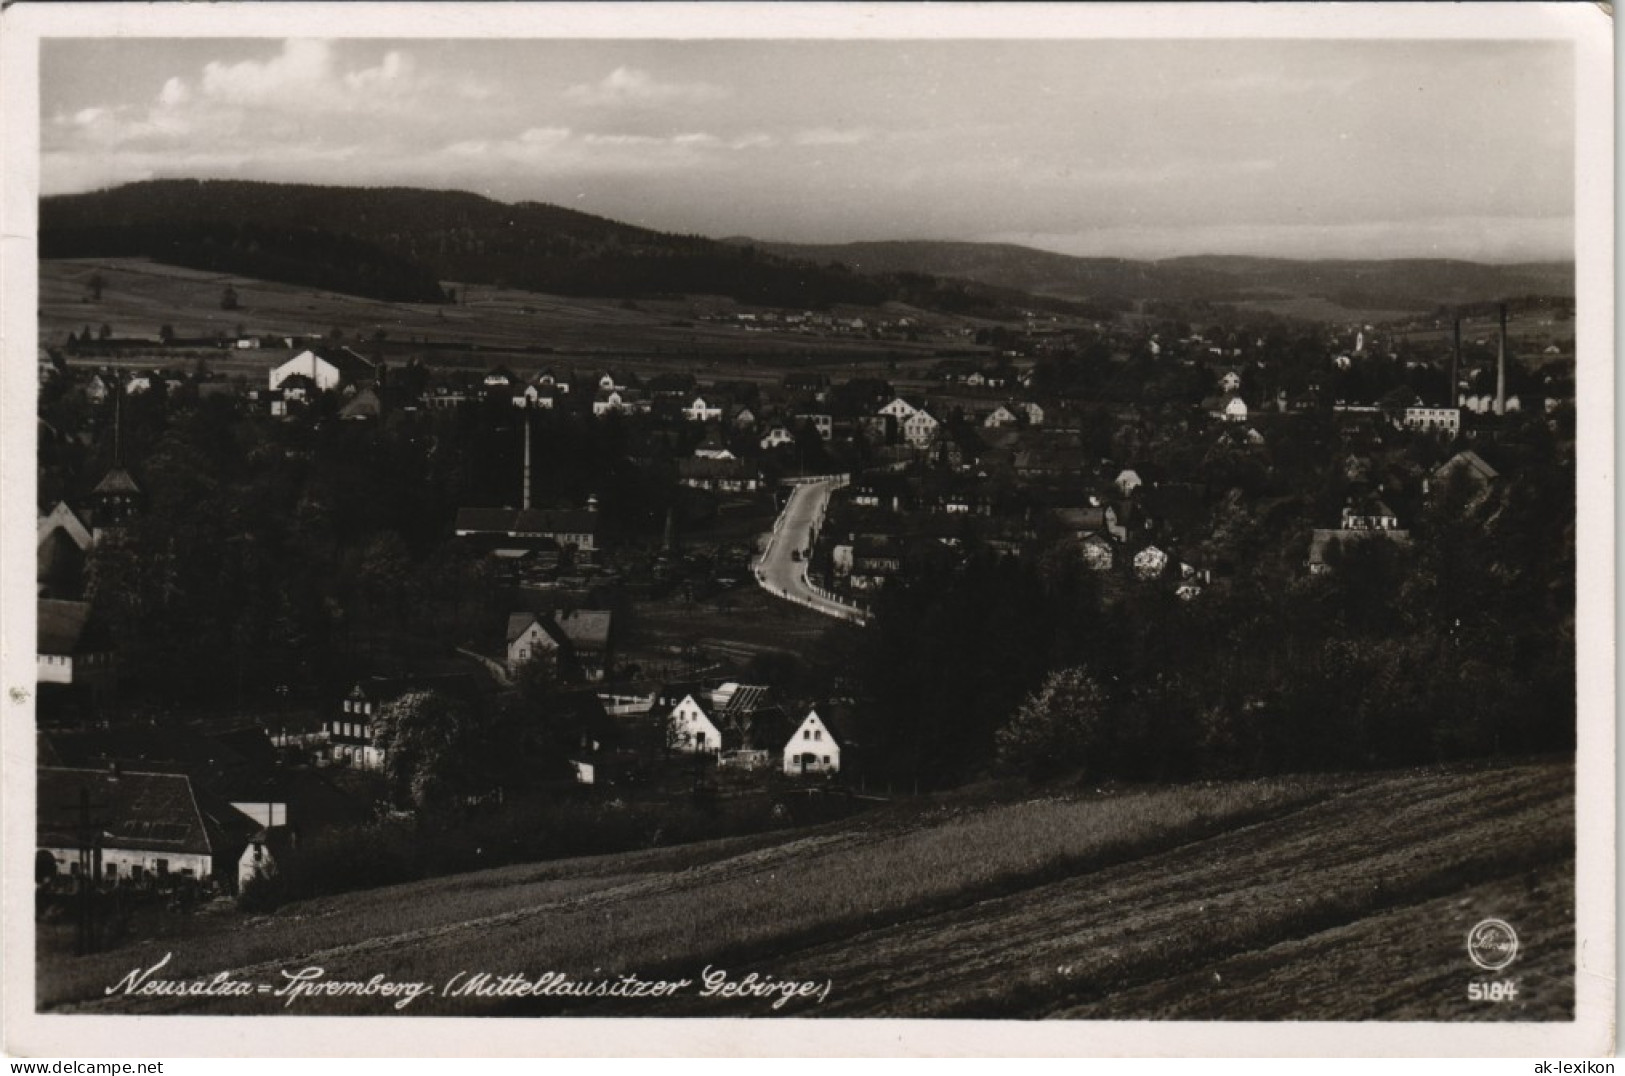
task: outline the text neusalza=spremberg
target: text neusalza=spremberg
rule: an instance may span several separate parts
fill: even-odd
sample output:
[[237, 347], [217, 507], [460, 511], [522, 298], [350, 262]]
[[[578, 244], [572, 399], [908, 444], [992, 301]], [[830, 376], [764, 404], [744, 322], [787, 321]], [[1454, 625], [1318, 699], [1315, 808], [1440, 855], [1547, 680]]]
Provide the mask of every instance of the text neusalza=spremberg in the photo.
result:
[[145, 997], [243, 998], [265, 996], [282, 999], [286, 1008], [296, 1003], [345, 998], [375, 998], [400, 1011], [426, 996], [460, 999], [560, 998], [665, 999], [692, 992], [700, 997], [726, 999], [763, 999], [775, 1011], [800, 998], [821, 1004], [831, 991], [832, 981], [781, 979], [755, 972], [733, 979], [725, 969], [706, 966], [697, 978], [645, 979], [631, 973], [601, 979], [578, 978], [564, 972], [549, 970], [534, 974], [458, 970], [442, 984], [389, 978], [381, 973], [362, 979], [331, 979], [319, 965], [281, 971], [279, 983], [236, 978], [226, 970], [207, 978], [169, 979], [157, 975], [174, 956], [170, 953], [151, 967], [133, 969], [104, 994]]

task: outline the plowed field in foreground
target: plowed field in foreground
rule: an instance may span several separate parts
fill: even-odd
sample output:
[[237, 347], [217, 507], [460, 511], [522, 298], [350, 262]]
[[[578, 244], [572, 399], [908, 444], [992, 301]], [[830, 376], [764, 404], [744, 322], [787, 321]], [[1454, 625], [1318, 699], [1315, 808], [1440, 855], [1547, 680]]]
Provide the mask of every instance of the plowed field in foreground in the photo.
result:
[[[404, 1011], [412, 1015], [751, 1015], [1105, 1019], [1570, 1020], [1575, 978], [1573, 765], [1565, 761], [1484, 768], [1211, 784], [991, 805], [897, 806], [832, 826], [727, 842], [496, 870], [308, 902], [271, 917], [222, 916], [187, 937], [143, 943], [89, 958], [47, 958], [38, 976], [42, 1007], [56, 1011], [359, 1014], [397, 1011], [378, 997], [303, 999], [103, 996], [124, 975], [173, 953], [160, 978], [229, 977], [281, 987], [298, 969], [321, 968], [321, 981], [413, 980], [431, 988]], [[554, 971], [578, 979], [689, 979], [692, 984], [664, 1000], [451, 997], [447, 980], [479, 972], [530, 978]], [[822, 1001], [700, 997], [705, 968], [829, 985]], [[1494, 917], [1513, 924], [1522, 948], [1511, 967], [1492, 975], [1469, 962], [1465, 937], [1475, 922]], [[1498, 1003], [1468, 1001], [1469, 983], [1514, 980], [1516, 998]]]

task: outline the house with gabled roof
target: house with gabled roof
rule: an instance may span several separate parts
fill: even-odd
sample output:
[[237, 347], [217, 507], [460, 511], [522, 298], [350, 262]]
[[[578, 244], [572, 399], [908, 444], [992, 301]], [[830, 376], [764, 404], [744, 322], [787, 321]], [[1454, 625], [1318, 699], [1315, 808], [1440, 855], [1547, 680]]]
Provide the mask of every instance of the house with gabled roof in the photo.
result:
[[712, 429], [694, 450], [693, 454], [695, 458], [730, 460], [736, 458], [735, 454], [728, 447], [717, 430]]
[[786, 775], [799, 776], [818, 774], [833, 774], [839, 772], [841, 764], [841, 743], [825, 717], [813, 707], [796, 727], [782, 749], [783, 771]]
[[511, 673], [528, 661], [544, 657], [556, 658], [561, 677], [595, 682], [603, 680], [612, 662], [612, 637], [613, 615], [610, 610], [571, 609], [551, 613], [521, 612], [510, 613], [506, 633], [506, 659]]
[[648, 411], [648, 404], [641, 392], [632, 389], [616, 388], [606, 389], [600, 388], [596, 394], [592, 403], [592, 411], [595, 416], [602, 417], [611, 414], [630, 414]]
[[305, 349], [286, 361], [272, 368], [268, 375], [268, 388], [272, 390], [283, 388], [288, 378], [298, 375], [308, 378], [315, 391], [328, 391], [337, 389], [345, 384], [362, 385], [370, 384], [377, 376], [376, 364], [345, 346], [335, 348]]
[[1482, 489], [1500, 479], [1500, 473], [1473, 450], [1469, 449], [1457, 453], [1433, 469], [1424, 483], [1424, 492], [1429, 492], [1450, 481], [1455, 474], [1463, 472], [1475, 487]]
[[920, 409], [909, 415], [902, 423], [903, 437], [911, 445], [918, 448], [928, 446], [935, 437], [940, 423], [927, 411]]
[[672, 707], [665, 718], [666, 744], [669, 750], [684, 754], [717, 754], [723, 749], [723, 738], [721, 730], [713, 719], [711, 709], [713, 704], [708, 692], [694, 691], [685, 693]]
[[59, 502], [37, 521], [36, 575], [41, 597], [72, 597], [78, 593], [86, 558], [94, 542], [93, 533], [65, 502]]
[[114, 465], [92, 490], [86, 499], [91, 510], [94, 528], [93, 537], [99, 538], [102, 531], [128, 521], [139, 509], [143, 496], [143, 491], [130, 473], [120, 465]]
[[723, 415], [725, 403], [714, 395], [709, 399], [703, 394], [695, 394], [687, 400], [682, 410], [682, 415], [686, 420], [694, 422], [704, 422], [719, 421]]
[[37, 603], [37, 684], [45, 691], [71, 691], [74, 698], [99, 706], [111, 700], [116, 682], [116, 671], [112, 641], [100, 625], [92, 621], [90, 603], [55, 599], [40, 599]]
[[895, 418], [900, 424], [919, 410], [922, 406], [917, 406], [901, 396], [896, 396], [878, 410], [879, 415]]
[[81, 874], [80, 850], [83, 843], [78, 811], [80, 802], [89, 802], [102, 884], [151, 882], [161, 886], [176, 880], [234, 882], [239, 855], [258, 826], [240, 812], [204, 793], [186, 773], [125, 771], [117, 767], [90, 769], [44, 766], [37, 770], [36, 860], [41, 863], [48, 855], [58, 877]]
[[383, 403], [375, 390], [369, 386], [357, 392], [339, 411], [340, 420], [355, 421], [376, 420], [383, 414]]
[[781, 424], [772, 426], [768, 431], [759, 441], [759, 446], [764, 450], [770, 450], [785, 445], [795, 444], [795, 437], [789, 428]]
[[378, 769], [384, 764], [384, 753], [376, 741], [377, 729], [375, 721], [382, 707], [413, 691], [433, 691], [466, 701], [476, 698], [482, 691], [478, 677], [466, 672], [392, 677], [371, 676], [357, 682], [340, 702], [339, 712], [328, 717], [324, 724], [330, 759], [366, 769]]
[[1025, 416], [1025, 411], [1021, 406], [1012, 404], [998, 404], [982, 421], [982, 425], [987, 428], [1002, 428], [1020, 424]]

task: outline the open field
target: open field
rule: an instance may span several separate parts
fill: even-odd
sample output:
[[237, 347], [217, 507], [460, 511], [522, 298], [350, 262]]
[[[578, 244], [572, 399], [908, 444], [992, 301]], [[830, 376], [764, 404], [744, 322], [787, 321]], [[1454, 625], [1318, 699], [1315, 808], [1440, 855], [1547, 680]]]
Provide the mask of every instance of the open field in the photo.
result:
[[[267, 918], [203, 917], [190, 938], [141, 942], [108, 954], [42, 961], [39, 984], [44, 1007], [92, 1012], [392, 1012], [377, 997], [285, 1003], [281, 998], [102, 998], [103, 988], [174, 951], [161, 977], [180, 980], [230, 969], [232, 979], [281, 984], [282, 972], [320, 966], [327, 980], [414, 979], [441, 989], [456, 972], [565, 973], [576, 979], [685, 978], [696, 982], [666, 1001], [496, 1000], [423, 995], [407, 1011], [417, 1015], [771, 1015], [771, 999], [700, 998], [697, 983], [705, 966], [830, 984], [826, 1000], [796, 999], [777, 1011], [783, 1015], [1040, 1018], [1567, 1020], [1573, 1011], [1573, 767], [1569, 761], [1076, 793], [994, 804], [959, 798], [893, 805], [843, 822], [776, 835], [477, 873], [309, 902]], [[1488, 916], [1512, 922], [1523, 946], [1516, 963], [1496, 977], [1479, 971], [1464, 951], [1467, 929]], [[1517, 999], [1497, 1004], [1467, 1002], [1467, 984], [1494, 977], [1517, 980]]]
[[672, 660], [672, 651], [692, 645], [714, 657], [742, 663], [758, 653], [806, 654], [839, 622], [765, 593], [747, 577], [740, 585], [700, 602], [677, 600], [638, 602], [626, 640], [621, 647], [621, 660], [652, 664]]
[[[703, 313], [736, 309], [730, 301], [707, 297], [623, 301], [565, 297], [476, 285], [456, 285], [463, 300], [453, 306], [387, 302], [170, 266], [141, 259], [61, 259], [40, 262], [40, 334], [43, 343], [61, 343], [68, 333], [108, 325], [115, 337], [157, 339], [161, 325], [169, 324], [180, 339], [234, 335], [239, 325], [249, 335], [324, 336], [337, 327], [350, 340], [371, 341], [376, 330], [385, 331], [388, 353], [411, 354], [415, 345], [437, 344], [431, 363], [482, 369], [501, 362], [522, 373], [562, 364], [633, 360], [646, 370], [683, 369], [704, 376], [709, 364], [723, 364], [727, 377], [750, 377], [752, 366], [762, 365], [762, 380], [776, 379], [786, 366], [847, 370], [857, 364], [931, 358], [939, 348], [965, 346], [939, 337], [915, 343], [900, 340], [876, 341], [856, 336], [750, 332], [733, 325], [695, 321]], [[981, 323], [932, 314], [895, 304], [883, 311], [855, 307], [850, 313], [868, 318], [908, 316], [934, 326]], [[209, 359], [212, 367], [226, 374], [260, 372], [251, 355], [238, 354]], [[100, 302], [84, 302], [90, 279], [99, 271], [106, 282]], [[229, 282], [238, 293], [239, 309], [221, 310], [221, 294]], [[530, 349], [530, 354], [511, 354], [497, 349]]]
[[1300, 296], [1286, 299], [1248, 299], [1231, 304], [1242, 310], [1253, 310], [1285, 317], [1333, 323], [1357, 322], [1375, 324], [1412, 318], [1429, 307], [1422, 305], [1409, 309], [1361, 309], [1349, 308], [1325, 298], [1316, 296]]

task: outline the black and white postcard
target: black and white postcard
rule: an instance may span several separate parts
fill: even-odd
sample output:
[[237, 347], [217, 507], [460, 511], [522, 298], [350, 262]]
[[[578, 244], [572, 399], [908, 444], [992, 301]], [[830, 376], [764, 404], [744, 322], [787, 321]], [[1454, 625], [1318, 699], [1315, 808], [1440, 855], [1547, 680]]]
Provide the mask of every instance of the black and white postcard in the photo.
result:
[[1613, 129], [1610, 15], [1588, 4], [34, 4], [4, 10], [4, 671], [6, 1050], [14, 1056], [362, 1054], [1392, 1054], [1596, 1056], [1614, 1049]]

